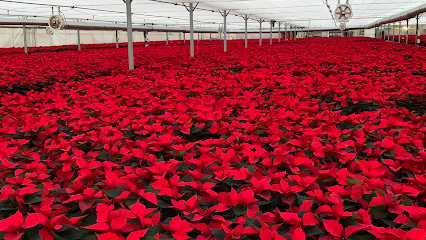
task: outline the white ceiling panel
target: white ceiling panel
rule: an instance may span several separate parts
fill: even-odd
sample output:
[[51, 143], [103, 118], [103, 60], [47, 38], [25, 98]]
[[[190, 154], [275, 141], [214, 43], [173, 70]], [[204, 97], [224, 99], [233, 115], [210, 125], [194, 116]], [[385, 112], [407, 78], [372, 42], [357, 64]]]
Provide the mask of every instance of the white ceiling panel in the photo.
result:
[[[227, 20], [227, 29], [244, 29], [244, 21], [241, 15], [250, 14], [249, 28], [253, 29], [258, 28], [259, 24], [256, 19], [274, 20], [288, 23], [307, 28], [325, 28], [336, 27], [324, 0], [199, 0], [198, 7], [194, 14], [195, 27], [216, 28], [223, 22], [223, 18], [217, 10], [232, 10]], [[126, 22], [125, 3], [121, 0], [69, 0], [65, 1], [43, 0], [0, 0], [0, 17], [7, 17], [27, 16], [47, 19], [51, 14], [53, 5], [55, 14], [57, 10], [57, 6], [61, 6], [61, 10], [69, 22], [76, 18], [84, 21]], [[140, 23], [173, 26], [189, 26], [189, 15], [182, 3], [187, 1], [176, 2], [171, 0], [133, 0], [132, 6], [133, 18], [134, 23]], [[352, 20], [347, 24], [347, 28], [365, 26], [379, 20], [418, 7], [426, 2], [415, 0], [349, 0], [354, 12]], [[332, 12], [336, 8], [338, 0], [327, 0]], [[422, 24], [426, 22], [426, 17], [421, 19]], [[266, 29], [270, 24], [263, 24]]]

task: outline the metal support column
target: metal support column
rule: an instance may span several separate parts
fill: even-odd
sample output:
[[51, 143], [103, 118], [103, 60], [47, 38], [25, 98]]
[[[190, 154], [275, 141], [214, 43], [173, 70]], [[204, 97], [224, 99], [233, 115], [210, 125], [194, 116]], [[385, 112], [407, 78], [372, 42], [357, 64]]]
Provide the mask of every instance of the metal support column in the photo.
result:
[[194, 11], [193, 7], [193, 3], [189, 3], [190, 19], [190, 56], [193, 57], [195, 56], [194, 51], [194, 38], [193, 21], [193, 11]]
[[23, 25], [23, 31], [24, 45], [24, 50], [26, 54], [28, 53], [27, 44], [26, 28], [26, 25]]
[[418, 37], [419, 33], [418, 35], [419, 27], [419, 21], [420, 15], [417, 15], [416, 18], [416, 32], [415, 41], [415, 45], [419, 45], [418, 42]]
[[187, 33], [183, 32], [183, 36], [184, 44], [186, 41], [186, 34]]
[[287, 23], [285, 23], [285, 41], [287, 41]]
[[387, 40], [390, 41], [390, 24], [388, 24], [387, 30], [388, 28]]
[[387, 32], [386, 34], [387, 25], [386, 24], [382, 25], [385, 26], [383, 28], [384, 36], [384, 40], [387, 40]]
[[289, 40], [292, 40], [293, 35], [292, 37], [293, 34], [292, 31], [293, 29], [291, 28], [293, 28], [291, 24], [290, 27], [289, 36]]
[[278, 42], [280, 42], [281, 38], [281, 22], [279, 22], [278, 25], [279, 25], [279, 29]]
[[393, 35], [392, 33], [393, 37], [393, 41], [395, 42], [395, 23], [393, 23]]
[[127, 25], [128, 43], [128, 51], [129, 65], [129, 69], [134, 69], [134, 64], [133, 45], [132, 24], [132, 17], [131, 6], [132, 0], [123, 0], [126, 4], [127, 21]]
[[210, 33], [210, 42], [212, 39], [212, 33]]
[[408, 35], [409, 37], [408, 32], [409, 28], [408, 30], [409, 26], [409, 19], [405, 20], [407, 21], [407, 25], [406, 38], [406, 44], [408, 44]]
[[273, 21], [270, 21], [270, 45], [272, 45], [273, 44], [272, 35]]
[[247, 15], [244, 16], [245, 24], [245, 48], [249, 47], [248, 46], [248, 20], [249, 16]]
[[118, 39], [118, 30], [116, 30], [116, 48], [119, 48]]
[[169, 41], [168, 32], [166, 32], [166, 45], [168, 45]]
[[148, 47], [148, 43], [147, 38], [148, 32], [146, 31], [144, 31], [144, 37], [145, 47]]
[[77, 32], [78, 38], [78, 51], [81, 51], [80, 34], [80, 30], [78, 28]]
[[390, 38], [391, 34], [389, 33], [391, 33], [390, 29], [391, 31], [391, 24], [388, 24], [388, 41], [390, 41]]
[[382, 39], [386, 40], [386, 36], [385, 29], [386, 29], [385, 25], [382, 25]]
[[227, 50], [227, 27], [226, 29], [227, 21], [226, 23], [227, 15], [230, 13], [230, 9], [229, 11], [225, 10], [224, 10], [222, 15], [224, 19], [223, 34], [224, 32], [224, 52], [228, 51]]
[[259, 30], [260, 35], [259, 46], [262, 46], [262, 24], [263, 20], [261, 18], [259, 22], [260, 24], [260, 32]]
[[400, 20], [399, 25], [399, 39], [398, 41], [400, 44], [401, 40], [401, 35], [402, 27], [402, 23]]

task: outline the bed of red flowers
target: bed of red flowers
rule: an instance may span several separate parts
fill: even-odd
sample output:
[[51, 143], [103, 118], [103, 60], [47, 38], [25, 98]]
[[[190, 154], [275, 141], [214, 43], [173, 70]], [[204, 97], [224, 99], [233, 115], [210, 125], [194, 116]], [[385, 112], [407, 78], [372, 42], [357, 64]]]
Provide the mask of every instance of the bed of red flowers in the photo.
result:
[[[419, 34], [418, 39], [420, 39], [420, 45], [425, 46], [426, 46], [426, 35], [420, 35]], [[409, 35], [408, 38], [408, 43], [410, 44], [414, 44], [415, 42], [416, 36], [414, 35]], [[396, 36], [390, 36], [390, 40], [393, 41], [398, 42], [399, 40], [399, 35], [394, 35]], [[406, 43], [406, 40], [407, 36], [405, 35], [401, 35], [401, 41], [402, 43]], [[387, 37], [386, 38], [387, 40]]]
[[23, 239], [60, 240], [88, 239], [111, 240], [130, 239], [193, 239], [204, 240], [259, 239], [263, 240], [302, 239], [401, 239], [414, 240], [426, 238], [426, 154], [425, 150], [426, 114], [426, 48], [365, 38], [319, 38], [283, 42], [259, 47], [253, 42], [247, 50], [241, 41], [230, 41], [228, 53], [223, 53], [221, 42], [200, 42], [195, 59], [188, 58], [188, 46], [135, 47], [136, 70], [127, 71], [127, 49], [109, 49], [5, 55], [0, 58], [0, 238], [8, 240]]

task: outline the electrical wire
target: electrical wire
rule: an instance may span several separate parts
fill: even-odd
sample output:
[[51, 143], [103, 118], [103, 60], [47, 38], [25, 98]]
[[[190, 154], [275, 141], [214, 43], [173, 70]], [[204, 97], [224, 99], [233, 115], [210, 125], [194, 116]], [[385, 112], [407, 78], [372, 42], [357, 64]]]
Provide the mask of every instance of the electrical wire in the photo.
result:
[[[10, 0], [0, 0], [0, 2], [4, 2], [22, 4], [33, 5], [55, 7], [61, 7], [75, 9], [80, 9], [94, 11], [102, 12], [115, 13], [122, 14], [126, 14], [126, 12], [112, 10], [98, 9], [85, 7], [71, 6], [63, 5], [51, 4], [37, 3], [25, 2]], [[186, 18], [172, 17], [168, 16], [154, 15], [150, 14], [146, 14], [132, 13], [132, 15], [146, 16], [150, 17], [159, 18], [166, 18], [170, 19], [170, 18], [182, 20], [187, 20]], [[199, 22], [202, 23], [209, 23], [207, 22]]]
[[323, 1], [323, 3], [327, 6], [333, 20], [336, 27], [337, 27], [337, 24], [331, 9], [329, 3], [328, 5], [328, 0], [325, 0], [325, 3], [324, 0]]

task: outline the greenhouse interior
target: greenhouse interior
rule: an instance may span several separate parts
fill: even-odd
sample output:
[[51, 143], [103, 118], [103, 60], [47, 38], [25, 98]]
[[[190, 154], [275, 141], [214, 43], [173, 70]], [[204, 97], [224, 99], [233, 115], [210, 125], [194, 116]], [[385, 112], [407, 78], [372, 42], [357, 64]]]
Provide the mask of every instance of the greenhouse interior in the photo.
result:
[[208, 240], [426, 240], [426, 3], [419, 0], [193, 0], [106, 0], [102, 1], [0, 0], [0, 240], [120, 240], [185, 239]]

